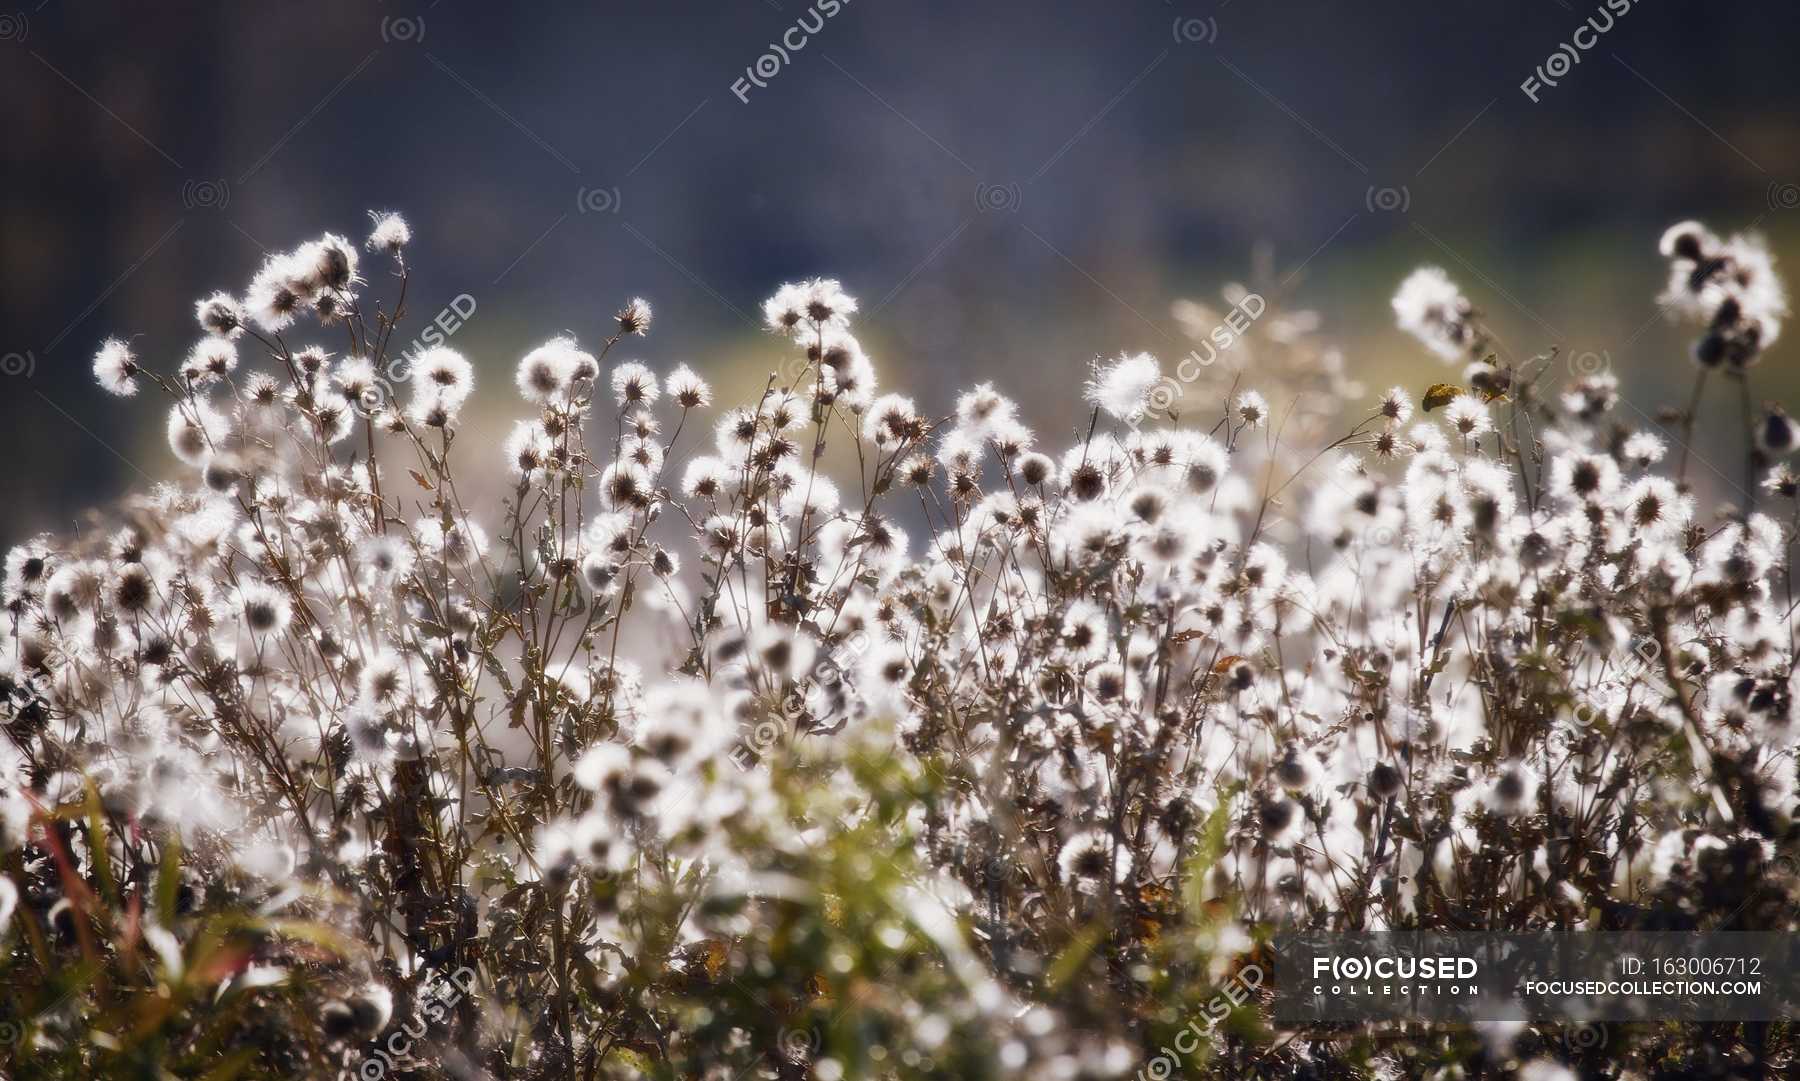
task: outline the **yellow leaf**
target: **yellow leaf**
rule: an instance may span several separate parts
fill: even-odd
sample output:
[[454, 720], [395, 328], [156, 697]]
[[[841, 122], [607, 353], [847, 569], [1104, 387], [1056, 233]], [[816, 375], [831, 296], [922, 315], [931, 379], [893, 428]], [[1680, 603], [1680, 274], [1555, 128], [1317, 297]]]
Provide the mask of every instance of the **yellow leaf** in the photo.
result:
[[715, 939], [708, 942], [704, 962], [709, 978], [716, 981], [723, 970], [728, 959], [728, 951], [724, 942]]
[[1422, 408], [1426, 413], [1447, 405], [1457, 397], [1466, 393], [1465, 389], [1453, 384], [1441, 383], [1430, 386], [1423, 397]]

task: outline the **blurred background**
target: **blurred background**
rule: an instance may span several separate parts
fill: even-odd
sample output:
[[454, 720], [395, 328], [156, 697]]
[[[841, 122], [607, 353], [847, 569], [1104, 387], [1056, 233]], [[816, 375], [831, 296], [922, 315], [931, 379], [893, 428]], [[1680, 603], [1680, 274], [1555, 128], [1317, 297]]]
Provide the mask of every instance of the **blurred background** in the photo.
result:
[[[1639, 412], [1686, 398], [1691, 331], [1660, 318], [1658, 232], [1681, 217], [1767, 234], [1777, 254], [1800, 264], [1800, 79], [1791, 62], [1800, 4], [1670, 1], [1629, 6], [1543, 0], [1331, 3], [1320, 0], [985, 0], [748, 0], [519, 5], [450, 0], [139, 5], [27, 0], [0, 15], [0, 89], [7, 104], [0, 185], [0, 541], [76, 524], [80, 511], [171, 471], [157, 403], [106, 397], [88, 373], [93, 349], [108, 334], [131, 336], [141, 357], [169, 370], [197, 337], [191, 302], [213, 289], [242, 290], [264, 254], [332, 230], [361, 239], [370, 208], [403, 210], [414, 228], [409, 336], [462, 295], [475, 309], [450, 342], [478, 363], [492, 411], [470, 434], [484, 440], [514, 408], [509, 371], [524, 350], [559, 331], [596, 343], [627, 295], [651, 298], [658, 321], [631, 352], [661, 369], [690, 360], [727, 393], [759, 387], [781, 352], [756, 326], [759, 302], [783, 280], [838, 276], [865, 308], [857, 327], [884, 381], [938, 411], [958, 387], [989, 378], [1018, 395], [1041, 433], [1060, 445], [1083, 419], [1077, 392], [1095, 355], [1149, 349], [1172, 367], [1191, 346], [1171, 306], [1183, 298], [1217, 301], [1225, 282], [1252, 282], [1280, 308], [1315, 308], [1369, 394], [1455, 375], [1394, 329], [1387, 299], [1411, 266], [1435, 262], [1458, 280], [1520, 357], [1557, 345], [1620, 374]], [[1705, 494], [1732, 499], [1740, 459], [1736, 401], [1717, 387], [1695, 447]], [[1795, 400], [1792, 332], [1756, 371], [1757, 396]], [[1590, 17], [1614, 24], [1570, 65], [1550, 59]], [[393, 282], [372, 258], [365, 296], [391, 298]]]

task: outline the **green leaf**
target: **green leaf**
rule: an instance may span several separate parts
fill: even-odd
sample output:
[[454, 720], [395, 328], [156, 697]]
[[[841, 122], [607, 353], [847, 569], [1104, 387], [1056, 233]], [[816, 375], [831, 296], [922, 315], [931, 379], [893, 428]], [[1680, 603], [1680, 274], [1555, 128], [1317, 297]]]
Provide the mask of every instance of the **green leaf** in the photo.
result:
[[171, 831], [165, 843], [156, 888], [156, 901], [158, 918], [167, 926], [175, 918], [177, 897], [180, 880], [181, 843], [178, 831]]
[[1107, 927], [1097, 922], [1085, 926], [1057, 956], [1050, 967], [1046, 976], [1047, 987], [1053, 990], [1062, 987], [1073, 977], [1105, 935]]
[[202, 1076], [201, 1081], [227, 1081], [238, 1076], [245, 1068], [253, 1062], [260, 1052], [255, 1048], [241, 1048], [227, 1054], [218, 1064]]
[[606, 1059], [622, 1062], [625, 1066], [643, 1076], [655, 1076], [655, 1064], [643, 1054], [626, 1047], [614, 1045], [606, 1052]]
[[1231, 803], [1242, 786], [1242, 782], [1234, 782], [1219, 791], [1217, 804], [1206, 820], [1194, 850], [1185, 863], [1183, 881], [1183, 901], [1191, 916], [1199, 913], [1203, 907], [1203, 879], [1226, 850]]
[[258, 927], [271, 933], [307, 942], [340, 956], [350, 956], [354, 950], [353, 942], [336, 928], [320, 921], [292, 919], [244, 920], [247, 926]]
[[109, 904], [117, 904], [118, 898], [110, 864], [110, 848], [98, 790], [90, 779], [87, 783], [86, 804], [89, 853], [93, 869], [98, 879], [102, 898]]

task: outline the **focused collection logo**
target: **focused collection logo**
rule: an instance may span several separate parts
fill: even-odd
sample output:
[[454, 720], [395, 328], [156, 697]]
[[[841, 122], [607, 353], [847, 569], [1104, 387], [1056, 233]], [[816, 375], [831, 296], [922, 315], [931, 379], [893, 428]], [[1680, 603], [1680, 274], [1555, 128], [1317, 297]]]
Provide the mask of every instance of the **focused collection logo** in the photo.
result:
[[1348, 955], [1326, 955], [1312, 958], [1310, 992], [1315, 995], [1352, 996], [1410, 997], [1427, 994], [1462, 996], [1479, 995], [1479, 964], [1475, 958], [1466, 956]]

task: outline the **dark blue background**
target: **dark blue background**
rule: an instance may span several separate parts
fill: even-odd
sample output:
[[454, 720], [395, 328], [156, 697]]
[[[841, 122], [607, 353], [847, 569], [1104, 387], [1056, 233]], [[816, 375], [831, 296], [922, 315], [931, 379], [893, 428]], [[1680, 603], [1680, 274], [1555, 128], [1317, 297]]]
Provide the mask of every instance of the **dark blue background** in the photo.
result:
[[[194, 338], [190, 302], [206, 290], [242, 288], [262, 255], [328, 229], [362, 235], [367, 207], [403, 209], [415, 227], [414, 328], [459, 292], [475, 296], [479, 311], [457, 338], [492, 390], [524, 348], [562, 329], [593, 339], [625, 295], [652, 297], [660, 320], [641, 352], [659, 365], [688, 359], [722, 379], [762, 370], [773, 347], [749, 323], [760, 299], [786, 278], [835, 274], [871, 309], [861, 326], [888, 386], [905, 385], [934, 407], [957, 385], [989, 377], [1018, 390], [1042, 428], [1071, 424], [1084, 364], [1094, 353], [1143, 348], [1178, 356], [1168, 303], [1246, 273], [1260, 243], [1293, 300], [1321, 306], [1371, 382], [1430, 365], [1391, 329], [1385, 297], [1413, 263], [1445, 264], [1522, 350], [1551, 344], [1609, 351], [1646, 408], [1681, 395], [1684, 333], [1654, 320], [1656, 232], [1685, 215], [1800, 241], [1783, 193], [1800, 195], [1794, 3], [1642, 2], [1535, 105], [1518, 86], [1598, 5], [1546, 0], [1501, 2], [930, 2], [853, 0], [745, 104], [730, 86], [807, 9], [797, 0], [575, 4], [373, 3], [109, 4], [24, 0], [1, 39], [0, 351], [20, 373], [0, 382], [0, 539], [71, 522], [77, 510], [167, 470], [160, 411], [103, 397], [87, 375], [92, 348], [108, 333], [134, 334], [143, 355], [171, 367]], [[1786, 341], [1770, 357], [1769, 392], [1788, 387]], [[581, 191], [613, 194], [617, 211], [578, 212]], [[1178, 41], [1178, 20], [1202, 18], [1211, 42]], [[1407, 205], [1396, 213], [1371, 202], [1386, 187]]]

